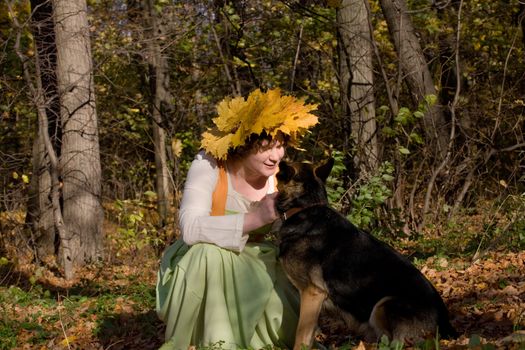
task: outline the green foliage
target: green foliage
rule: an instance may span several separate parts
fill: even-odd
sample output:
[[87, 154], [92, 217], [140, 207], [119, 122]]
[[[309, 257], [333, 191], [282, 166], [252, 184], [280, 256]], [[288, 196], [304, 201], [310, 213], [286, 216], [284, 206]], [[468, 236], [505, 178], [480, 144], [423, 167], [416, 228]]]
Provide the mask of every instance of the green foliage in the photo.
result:
[[22, 305], [27, 305], [31, 303], [35, 297], [40, 297], [39, 293], [35, 293], [35, 291], [30, 292], [26, 292], [18, 287], [13, 286], [1, 292], [0, 295], [0, 300], [3, 304], [9, 302]]
[[179, 132], [174, 135], [173, 140], [178, 140], [180, 143], [180, 147], [181, 147], [179, 155], [174, 155], [177, 163], [177, 175], [180, 175], [177, 179], [178, 183], [182, 184], [185, 178], [185, 174], [186, 174], [200, 147], [200, 140], [194, 132], [190, 131], [186, 131], [182, 132]]
[[[114, 238], [117, 250], [117, 256], [119, 256], [121, 251], [132, 251], [137, 252], [147, 246], [156, 248], [164, 243], [159, 237], [153, 223], [145, 220], [146, 205], [139, 200], [115, 200], [116, 215], [116, 219], [119, 226], [116, 234]], [[147, 192], [146, 194], [152, 201], [157, 195], [153, 192]]]
[[378, 110], [378, 120], [381, 122], [386, 124], [382, 129], [382, 134], [388, 139], [395, 139], [397, 144], [397, 151], [403, 155], [408, 155], [412, 152], [408, 149], [409, 145], [422, 146], [425, 142], [418, 123], [428, 111], [430, 107], [434, 105], [437, 101], [437, 97], [434, 95], [427, 95], [417, 107], [416, 111], [412, 111], [406, 107], [401, 107], [389, 126], [387, 122], [390, 109], [386, 106], [381, 106]]
[[474, 334], [469, 338], [468, 347], [470, 349], [489, 350], [493, 350], [497, 349], [495, 345], [490, 343], [482, 343], [480, 335]]
[[352, 197], [351, 208], [348, 219], [360, 228], [372, 230], [378, 222], [378, 210], [392, 194], [389, 184], [394, 180], [393, 174], [394, 168], [392, 164], [388, 162], [384, 162], [379, 168], [376, 174], [372, 176], [363, 184], [357, 189], [356, 194]]
[[85, 348], [86, 343], [81, 344], [79, 339], [88, 334], [97, 337], [100, 342], [107, 345], [115, 341], [112, 337], [116, 336], [126, 340], [127, 332], [139, 332], [153, 344], [157, 339], [157, 326], [159, 322], [154, 312], [155, 304], [155, 291], [151, 283], [144, 283], [137, 275], [126, 273], [124, 268], [122, 272], [112, 273], [98, 281], [90, 281], [68, 289], [68, 296], [48, 292], [40, 282], [35, 282], [28, 291], [15, 286], [7, 287], [0, 286], [0, 350], [9, 349], [20, 346], [38, 349], [46, 347], [52, 339], [56, 347], [65, 346], [64, 334], [68, 334], [68, 339], [73, 348]]
[[506, 232], [507, 237], [503, 237], [507, 244], [504, 244], [517, 250], [521, 250], [525, 249], [525, 218], [521, 213], [525, 213], [525, 192], [520, 195], [508, 195], [504, 213], [509, 223]]
[[[492, 203], [479, 203], [477, 207], [463, 210], [455, 216], [440, 224], [428, 224], [424, 232], [439, 232], [439, 235], [430, 235], [419, 232], [413, 232], [409, 238], [417, 251], [425, 256], [432, 255], [439, 257], [462, 257], [476, 255], [483, 252], [504, 250], [519, 251], [525, 249], [525, 221], [522, 214], [525, 210], [525, 195], [505, 195], [503, 201]], [[437, 270], [440, 266], [435, 266]]]
[[[34, 56], [33, 38], [29, 29], [24, 23], [28, 23], [31, 11], [28, 1], [13, 1], [9, 2], [0, 2], [0, 44], [2, 48], [2, 54], [0, 54], [0, 172], [0, 188], [7, 189], [0, 194], [0, 210], [11, 210], [20, 206], [25, 192], [26, 184], [14, 175], [23, 174], [27, 176], [31, 169], [30, 162], [33, 136], [37, 125], [35, 108], [28, 101], [26, 94], [28, 90], [24, 77], [20, 58], [15, 50], [16, 44], [21, 55], [27, 57], [29, 74], [33, 74], [33, 66], [30, 61]], [[15, 19], [22, 27], [17, 29]]]
[[386, 200], [393, 194], [389, 186], [394, 179], [393, 175], [394, 169], [393, 165], [387, 161], [381, 164], [376, 173], [362, 183], [354, 184], [355, 187], [344, 189], [343, 174], [347, 170], [343, 162], [344, 157], [342, 152], [333, 150], [331, 155], [334, 159], [334, 165], [326, 183], [326, 186], [329, 203], [336, 209], [340, 211], [344, 210], [345, 201], [350, 201], [350, 211], [347, 218], [357, 226], [364, 229], [373, 230], [379, 219], [379, 208], [384, 205]]
[[422, 341], [417, 343], [416, 349], [423, 350], [438, 350], [440, 349], [439, 338], [437, 333], [436, 336], [432, 339], [426, 339]]
[[334, 164], [331, 172], [329, 176], [326, 181], [326, 187], [328, 199], [330, 204], [336, 209], [341, 210], [342, 208], [342, 200], [344, 195], [346, 191], [344, 187], [343, 175], [346, 170], [346, 168], [343, 162], [344, 160], [344, 155], [341, 151], [333, 150], [331, 155], [334, 160]]
[[5, 317], [0, 320], [0, 339], [2, 339], [2, 342], [0, 342], [0, 350], [8, 350], [14, 348], [17, 344], [17, 339], [16, 339], [19, 327], [17, 323], [10, 320]]
[[51, 338], [56, 335], [52, 332], [45, 330], [41, 323], [53, 321], [48, 316], [44, 315], [39, 311], [35, 311], [25, 315], [21, 320], [17, 314], [20, 307], [30, 307], [33, 309], [40, 307], [57, 307], [53, 300], [49, 299], [50, 295], [49, 291], [45, 290], [40, 285], [36, 285], [27, 292], [18, 287], [12, 286], [8, 288], [0, 288], [0, 340], [0, 350], [6, 349], [10, 349], [18, 345], [17, 337], [21, 331], [30, 334], [26, 341], [27, 344], [44, 344]]
[[525, 210], [525, 193], [518, 195], [506, 195], [500, 203], [496, 202], [492, 212], [486, 217], [483, 223], [483, 229], [474, 240], [471, 241], [470, 248], [475, 251], [481, 251], [487, 249], [492, 249], [496, 247], [503, 247], [518, 251], [525, 248], [525, 220], [522, 214]]
[[384, 334], [381, 338], [380, 342], [378, 344], [378, 349], [381, 350], [401, 350], [405, 347], [403, 343], [396, 340], [390, 341], [388, 337]]

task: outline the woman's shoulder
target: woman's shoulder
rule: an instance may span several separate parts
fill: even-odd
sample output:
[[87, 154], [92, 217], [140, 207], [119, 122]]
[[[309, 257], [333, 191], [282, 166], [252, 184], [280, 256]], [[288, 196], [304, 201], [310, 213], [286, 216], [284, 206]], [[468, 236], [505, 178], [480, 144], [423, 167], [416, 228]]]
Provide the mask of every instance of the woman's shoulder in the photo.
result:
[[212, 156], [203, 151], [196, 154], [192, 162], [187, 174], [186, 185], [190, 184], [194, 185], [197, 184], [201, 187], [208, 187], [207, 184], [212, 187], [214, 186], [217, 180], [219, 171], [218, 172], [218, 167], [217, 160]]
[[211, 167], [217, 167], [218, 162], [217, 161], [213, 156], [207, 153], [203, 150], [200, 150], [195, 156], [194, 161], [203, 162], [209, 163]]
[[207, 153], [203, 150], [201, 150], [195, 155], [192, 166], [194, 165], [200, 167], [206, 167], [215, 170], [221, 166], [221, 162], [211, 155]]

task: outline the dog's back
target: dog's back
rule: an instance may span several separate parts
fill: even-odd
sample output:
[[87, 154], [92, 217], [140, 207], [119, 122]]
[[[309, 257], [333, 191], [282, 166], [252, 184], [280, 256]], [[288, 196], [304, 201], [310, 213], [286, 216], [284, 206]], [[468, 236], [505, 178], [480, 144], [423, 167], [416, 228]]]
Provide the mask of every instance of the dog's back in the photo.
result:
[[448, 312], [439, 294], [430, 282], [403, 256], [368, 233], [358, 229], [340, 214], [326, 205], [324, 183], [332, 164], [317, 168], [304, 163], [289, 165], [283, 163], [278, 176], [280, 193], [277, 206], [279, 211], [294, 214], [283, 222], [280, 231], [280, 255], [283, 266], [291, 281], [301, 291], [312, 285], [326, 293], [325, 307], [339, 312], [354, 333], [374, 341], [384, 334], [393, 339], [401, 340], [422, 338], [439, 330], [442, 337], [454, 336], [455, 332], [448, 319]]

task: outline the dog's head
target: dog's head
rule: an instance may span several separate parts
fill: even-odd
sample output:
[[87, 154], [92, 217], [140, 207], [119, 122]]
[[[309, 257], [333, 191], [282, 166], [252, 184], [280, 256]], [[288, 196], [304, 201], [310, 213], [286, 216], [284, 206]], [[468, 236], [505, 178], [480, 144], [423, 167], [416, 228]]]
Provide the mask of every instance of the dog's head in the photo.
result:
[[277, 201], [277, 210], [282, 213], [292, 208], [304, 208], [313, 205], [327, 203], [327, 196], [325, 188], [325, 182], [329, 175], [334, 163], [334, 159], [330, 158], [324, 163], [316, 167], [310, 163], [300, 162], [289, 163], [284, 161], [280, 162], [279, 167], [279, 171], [277, 174], [278, 185], [277, 185], [279, 193]]

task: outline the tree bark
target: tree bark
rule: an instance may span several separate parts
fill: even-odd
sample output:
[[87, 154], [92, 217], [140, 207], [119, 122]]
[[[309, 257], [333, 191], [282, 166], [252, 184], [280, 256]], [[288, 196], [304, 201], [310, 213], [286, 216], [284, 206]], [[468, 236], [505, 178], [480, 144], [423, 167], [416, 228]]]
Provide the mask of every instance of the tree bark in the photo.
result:
[[375, 114], [375, 102], [373, 84], [373, 67], [372, 58], [373, 52], [372, 37], [369, 24], [369, 15], [366, 0], [343, 0], [337, 11], [337, 19], [339, 54], [339, 79], [341, 103], [343, 120], [350, 121], [351, 136], [356, 147], [354, 160], [355, 168], [361, 171], [374, 171], [378, 165], [378, 151], [377, 128]]
[[162, 41], [163, 31], [161, 20], [155, 8], [153, 0], [145, 0], [143, 6], [145, 13], [147, 31], [148, 51], [148, 61], [150, 76], [151, 108], [153, 139], [155, 152], [156, 180], [157, 203], [160, 220], [160, 226], [162, 227], [168, 222], [169, 208], [169, 199], [172, 186], [170, 186], [169, 168], [167, 162], [166, 139], [166, 133], [163, 126], [164, 113], [171, 108], [171, 97], [169, 91], [169, 64], [166, 56], [163, 55], [160, 43]]
[[[407, 10], [406, 0], [380, 0], [383, 13], [387, 22], [388, 28], [399, 57], [400, 67], [413, 99], [416, 104], [421, 103], [426, 95], [438, 95], [435, 88], [431, 73], [429, 69], [420, 44]], [[428, 111], [423, 118], [423, 124], [426, 136], [434, 150], [434, 154], [440, 158], [444, 157], [447, 150], [448, 138], [448, 133], [443, 108], [438, 103], [430, 107]]]
[[33, 93], [33, 97], [39, 111], [39, 119], [46, 118], [47, 129], [38, 131], [34, 142], [32, 159], [33, 167], [33, 174], [29, 188], [26, 222], [31, 226], [32, 242], [39, 260], [44, 260], [56, 254], [55, 245], [57, 231], [54, 223], [51, 199], [51, 164], [45, 143], [44, 132], [49, 136], [52, 151], [58, 156], [60, 151], [61, 128], [59, 124], [60, 106], [57, 94], [57, 81], [55, 69], [56, 65], [56, 50], [54, 30], [52, 2], [48, 0], [31, 0], [32, 15], [31, 20], [31, 28], [33, 35], [36, 49], [37, 87]]
[[220, 24], [224, 27], [220, 36], [215, 29], [215, 24], [211, 25], [211, 29], [216, 45], [219, 56], [222, 62], [225, 76], [227, 81], [231, 87], [231, 91], [234, 96], [242, 96], [242, 88], [236, 66], [233, 63], [233, 56], [231, 50], [230, 44], [232, 33], [231, 23], [224, 11], [225, 2], [221, 1], [213, 1], [213, 9], [217, 24]]
[[[61, 109], [61, 125], [63, 133], [60, 163], [60, 168], [63, 185], [62, 190], [64, 223], [68, 230], [67, 237], [61, 237], [61, 249], [70, 249], [70, 254], [64, 258], [70, 261], [76, 267], [101, 257], [103, 244], [102, 224], [103, 214], [101, 203], [101, 173], [96, 109], [95, 104], [92, 62], [86, 0], [54, 0], [53, 4], [57, 50], [57, 65], [56, 69]], [[61, 263], [68, 264], [67, 260]]]

